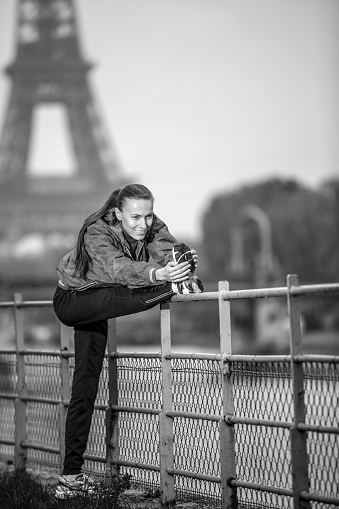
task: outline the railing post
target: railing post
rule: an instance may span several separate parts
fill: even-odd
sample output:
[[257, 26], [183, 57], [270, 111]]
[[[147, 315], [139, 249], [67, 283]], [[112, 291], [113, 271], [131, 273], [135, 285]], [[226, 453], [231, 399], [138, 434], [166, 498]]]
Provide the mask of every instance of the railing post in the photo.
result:
[[70, 400], [70, 372], [69, 359], [72, 330], [71, 328], [66, 326], [60, 322], [60, 347], [61, 355], [60, 364], [61, 386], [61, 402], [59, 406], [59, 428], [60, 452], [59, 465], [60, 473], [62, 473], [65, 454], [65, 427], [67, 410]]
[[304, 381], [303, 364], [296, 360], [296, 356], [302, 354], [301, 320], [299, 298], [298, 296], [293, 296], [290, 291], [293, 286], [298, 286], [299, 283], [297, 275], [287, 275], [287, 286], [288, 292], [287, 296], [290, 334], [291, 365], [294, 415], [294, 426], [291, 430], [292, 481], [293, 483], [293, 500], [295, 509], [310, 509], [310, 502], [301, 498], [301, 491], [309, 491], [307, 444], [307, 436], [306, 432], [298, 429], [298, 424], [305, 423]]
[[117, 357], [111, 357], [111, 354], [117, 353], [117, 342], [116, 319], [110, 319], [108, 322], [108, 342], [107, 346], [108, 354], [108, 378], [109, 400], [109, 405], [106, 411], [106, 471], [109, 479], [119, 476], [119, 468], [118, 464], [119, 458], [119, 426], [118, 428], [119, 413], [111, 408], [114, 405], [118, 406], [118, 376]]
[[175, 497], [174, 478], [173, 474], [169, 473], [173, 469], [174, 465], [173, 438], [173, 418], [166, 415], [166, 412], [172, 411], [172, 383], [171, 360], [165, 357], [171, 353], [171, 339], [170, 304], [168, 300], [167, 302], [161, 303], [161, 351], [162, 373], [162, 411], [159, 416], [160, 450], [160, 466], [161, 488], [161, 502], [163, 507], [173, 507], [175, 504]]
[[228, 421], [228, 417], [234, 415], [232, 374], [231, 363], [226, 362], [223, 356], [232, 354], [231, 329], [230, 302], [223, 299], [223, 291], [229, 291], [229, 283], [226, 281], [220, 281], [218, 286], [219, 294], [219, 312], [220, 334], [221, 367], [222, 377], [222, 391], [223, 411], [224, 419], [220, 421], [219, 429], [220, 431], [220, 453], [221, 475], [222, 501], [222, 507], [225, 509], [237, 509], [238, 505], [236, 488], [231, 486], [230, 481], [236, 478], [235, 444], [234, 435], [234, 425]]
[[25, 379], [25, 367], [24, 344], [24, 310], [20, 305], [22, 302], [22, 295], [18, 293], [15, 293], [14, 298], [14, 305], [15, 337], [17, 364], [17, 397], [15, 400], [15, 469], [26, 469], [27, 454], [26, 449], [21, 446], [27, 439], [26, 419], [27, 420], [26, 410], [27, 404], [21, 399], [27, 395]]

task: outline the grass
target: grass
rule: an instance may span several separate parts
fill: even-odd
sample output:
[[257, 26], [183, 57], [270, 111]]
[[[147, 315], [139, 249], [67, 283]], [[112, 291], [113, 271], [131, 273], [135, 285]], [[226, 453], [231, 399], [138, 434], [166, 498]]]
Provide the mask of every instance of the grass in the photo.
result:
[[[98, 491], [94, 494], [85, 493], [63, 500], [56, 499], [54, 495], [56, 483], [45, 480], [25, 471], [18, 471], [0, 470], [0, 509], [160, 509], [161, 507], [159, 491], [150, 489], [144, 492], [130, 489], [131, 476], [127, 474], [116, 480], [109, 479], [99, 483]], [[176, 509], [208, 509], [212, 506], [188, 501], [175, 504]]]
[[129, 508], [134, 509], [138, 507], [138, 503], [132, 500], [128, 502], [127, 497], [118, 498], [130, 487], [130, 476], [127, 475], [122, 477], [116, 482], [112, 482], [108, 485], [103, 482], [99, 484], [99, 490], [94, 494], [87, 494], [87, 493], [63, 500], [57, 500], [54, 496], [55, 487], [48, 483], [44, 484], [24, 471], [7, 472], [0, 474], [0, 509], [105, 509], [125, 509]]

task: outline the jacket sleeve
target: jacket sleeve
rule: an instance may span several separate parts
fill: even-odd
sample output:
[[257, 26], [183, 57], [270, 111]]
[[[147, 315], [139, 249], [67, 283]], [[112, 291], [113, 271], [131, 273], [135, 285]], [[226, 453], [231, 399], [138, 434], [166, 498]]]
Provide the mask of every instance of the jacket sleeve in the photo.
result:
[[172, 260], [172, 246], [178, 242], [175, 237], [171, 235], [166, 224], [155, 215], [154, 214], [154, 219], [150, 233], [148, 241], [149, 242], [148, 247], [150, 254], [154, 260], [156, 262], [161, 266], [165, 266], [168, 262]]
[[[105, 281], [108, 279], [113, 283], [121, 284], [127, 286], [138, 287], [152, 284], [150, 277], [150, 273], [153, 267], [150, 263], [142, 261], [133, 261], [120, 249], [115, 245], [111, 236], [101, 228], [94, 224], [87, 229], [85, 236], [85, 242], [86, 250], [91, 259], [92, 263], [89, 270], [94, 272], [99, 280]], [[103, 277], [100, 278], [101, 273]]]

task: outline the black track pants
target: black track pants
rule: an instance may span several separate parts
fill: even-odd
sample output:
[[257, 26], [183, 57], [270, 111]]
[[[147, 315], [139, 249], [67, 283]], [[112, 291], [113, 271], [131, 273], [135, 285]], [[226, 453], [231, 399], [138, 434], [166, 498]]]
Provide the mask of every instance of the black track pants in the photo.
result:
[[61, 322], [68, 326], [74, 326], [75, 366], [72, 387], [71, 399], [67, 414], [65, 437], [65, 457], [63, 475], [80, 473], [84, 461], [83, 456], [86, 448], [103, 361], [105, 353], [107, 338], [107, 319], [140, 312], [151, 308], [159, 303], [168, 299], [173, 295], [170, 282], [166, 284], [134, 290], [118, 286], [114, 287], [94, 288], [78, 292], [74, 291], [64, 290], [58, 287], [55, 293], [53, 301], [55, 313]]

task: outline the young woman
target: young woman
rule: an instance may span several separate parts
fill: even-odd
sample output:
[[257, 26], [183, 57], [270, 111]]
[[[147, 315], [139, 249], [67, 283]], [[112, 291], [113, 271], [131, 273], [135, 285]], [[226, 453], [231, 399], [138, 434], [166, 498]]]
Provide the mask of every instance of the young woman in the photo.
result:
[[[76, 247], [63, 257], [57, 269], [59, 281], [53, 300], [55, 313], [61, 322], [74, 328], [75, 366], [72, 388], [72, 394], [66, 421], [64, 470], [56, 490], [56, 497], [61, 499], [91, 488], [87, 477], [82, 474], [83, 456], [86, 448], [100, 375], [104, 358], [107, 338], [107, 319], [140, 312], [151, 308], [173, 295], [172, 284], [187, 280], [190, 269], [189, 262], [177, 263], [172, 261], [172, 247], [177, 241], [169, 232], [167, 227], [153, 212], [154, 197], [144, 185], [130, 184], [113, 192], [101, 209], [89, 216], [85, 221], [80, 231]], [[197, 262], [196, 251], [191, 251], [196, 266]], [[156, 263], [150, 262], [150, 256]]]

